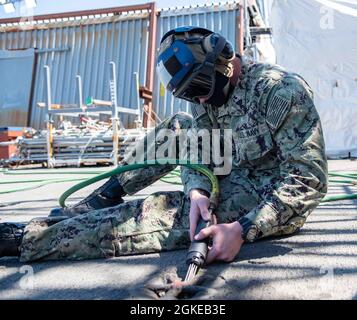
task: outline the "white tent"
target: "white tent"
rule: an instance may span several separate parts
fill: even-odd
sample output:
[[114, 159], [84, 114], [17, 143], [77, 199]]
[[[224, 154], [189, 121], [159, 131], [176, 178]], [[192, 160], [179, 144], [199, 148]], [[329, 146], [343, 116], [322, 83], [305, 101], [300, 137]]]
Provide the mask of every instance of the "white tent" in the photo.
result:
[[331, 157], [344, 157], [350, 155], [357, 157], [357, 0], [332, 1], [328, 0], [274, 0], [270, 19], [273, 29], [273, 39], [277, 57], [277, 63], [292, 71], [299, 73], [305, 78], [314, 90], [316, 106], [320, 114], [323, 124], [327, 153]]

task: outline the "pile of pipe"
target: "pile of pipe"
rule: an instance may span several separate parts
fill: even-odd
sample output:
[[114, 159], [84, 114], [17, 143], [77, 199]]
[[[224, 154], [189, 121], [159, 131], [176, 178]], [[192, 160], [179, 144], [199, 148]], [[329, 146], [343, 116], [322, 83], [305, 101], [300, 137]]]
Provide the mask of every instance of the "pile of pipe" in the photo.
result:
[[[53, 131], [53, 157], [55, 161], [73, 163], [107, 163], [112, 162], [113, 156], [113, 132], [111, 127], [91, 128], [87, 126], [83, 127], [75, 127], [71, 126], [66, 128]], [[47, 161], [48, 157], [47, 150], [47, 131], [43, 130], [34, 133], [30, 135], [25, 135], [17, 139], [18, 152], [17, 157], [10, 159], [14, 162], [31, 163], [41, 163]], [[119, 160], [122, 159], [127, 148], [132, 145], [145, 134], [145, 129], [125, 129], [119, 131]]]

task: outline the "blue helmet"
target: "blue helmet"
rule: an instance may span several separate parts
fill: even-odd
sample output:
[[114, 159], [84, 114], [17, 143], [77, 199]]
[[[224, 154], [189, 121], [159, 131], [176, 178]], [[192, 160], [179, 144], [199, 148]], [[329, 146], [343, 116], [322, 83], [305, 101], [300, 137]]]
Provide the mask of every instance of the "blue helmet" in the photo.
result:
[[159, 77], [166, 89], [173, 93], [173, 95], [191, 102], [198, 103], [200, 98], [204, 98], [209, 99], [213, 94], [215, 88], [216, 76], [216, 71], [228, 77], [232, 76], [233, 67], [231, 62], [235, 56], [233, 46], [222, 36], [207, 29], [198, 27], [188, 26], [184, 26], [172, 30], [166, 33], [161, 40], [159, 54], [157, 60], [157, 69]]

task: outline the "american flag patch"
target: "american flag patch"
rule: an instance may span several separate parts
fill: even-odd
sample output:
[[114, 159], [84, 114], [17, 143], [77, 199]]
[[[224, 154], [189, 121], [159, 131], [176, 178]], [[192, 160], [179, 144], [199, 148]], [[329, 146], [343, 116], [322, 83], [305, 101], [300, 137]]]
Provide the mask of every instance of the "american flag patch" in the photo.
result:
[[202, 105], [196, 104], [192, 105], [191, 106], [191, 111], [194, 118], [195, 119], [197, 119], [204, 115], [206, 112], [205, 108]]
[[285, 95], [283, 96], [278, 93], [275, 95], [268, 107], [267, 116], [267, 123], [272, 127], [276, 129], [280, 126], [283, 119], [291, 104], [291, 95], [290, 93], [290, 97], [286, 97], [286, 91], [284, 91]]

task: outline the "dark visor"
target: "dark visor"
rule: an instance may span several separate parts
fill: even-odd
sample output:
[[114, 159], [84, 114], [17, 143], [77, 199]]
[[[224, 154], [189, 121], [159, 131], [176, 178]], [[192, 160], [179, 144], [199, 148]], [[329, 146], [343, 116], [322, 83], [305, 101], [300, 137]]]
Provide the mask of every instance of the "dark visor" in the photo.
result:
[[184, 83], [181, 87], [174, 92], [175, 96], [186, 100], [195, 103], [199, 103], [199, 98], [204, 98], [209, 97], [214, 89], [215, 81], [215, 74], [214, 65], [210, 63], [206, 62], [193, 72], [188, 78], [183, 81]]
[[226, 41], [224, 38], [220, 37], [217, 42], [216, 46], [213, 52], [208, 53], [204, 62], [197, 68], [195, 68], [190, 76], [182, 81], [182, 85], [173, 92], [175, 96], [194, 103], [199, 103], [200, 98], [210, 98], [214, 92], [216, 75], [215, 74], [215, 62], [218, 56], [224, 48]]

